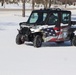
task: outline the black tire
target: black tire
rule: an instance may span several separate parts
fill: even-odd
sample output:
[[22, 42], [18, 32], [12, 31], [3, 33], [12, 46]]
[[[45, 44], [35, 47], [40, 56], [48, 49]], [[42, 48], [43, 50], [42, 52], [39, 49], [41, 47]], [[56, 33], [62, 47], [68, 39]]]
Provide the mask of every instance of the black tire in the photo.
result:
[[16, 37], [16, 44], [18, 44], [19, 45], [24, 43], [25, 42], [21, 40], [22, 35], [20, 34], [19, 33]]
[[76, 36], [74, 36], [72, 40], [72, 45], [75, 46], [76, 46]]
[[41, 36], [37, 35], [37, 37], [36, 35], [33, 41], [34, 48], [35, 47], [39, 48], [37, 47], [41, 47], [42, 43], [42, 39]]

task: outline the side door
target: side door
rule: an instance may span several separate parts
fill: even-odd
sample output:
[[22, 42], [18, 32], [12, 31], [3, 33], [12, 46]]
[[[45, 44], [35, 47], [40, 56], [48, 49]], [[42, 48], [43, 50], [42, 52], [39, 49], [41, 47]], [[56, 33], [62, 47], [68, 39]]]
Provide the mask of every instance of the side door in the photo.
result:
[[68, 39], [68, 32], [70, 20], [71, 18], [70, 17], [70, 13], [66, 12], [64, 12], [61, 14], [61, 18], [60, 29], [60, 34], [58, 38], [64, 40]]
[[[50, 14], [47, 19], [47, 23], [45, 23], [49, 26], [45, 29], [44, 30], [46, 35], [46, 39], [45, 37], [46, 41], [56, 41], [58, 36], [57, 33], [58, 32], [59, 32], [56, 28], [58, 25], [59, 27], [59, 14], [57, 12], [54, 12], [50, 13]], [[56, 33], [56, 31], [57, 31], [57, 32]]]

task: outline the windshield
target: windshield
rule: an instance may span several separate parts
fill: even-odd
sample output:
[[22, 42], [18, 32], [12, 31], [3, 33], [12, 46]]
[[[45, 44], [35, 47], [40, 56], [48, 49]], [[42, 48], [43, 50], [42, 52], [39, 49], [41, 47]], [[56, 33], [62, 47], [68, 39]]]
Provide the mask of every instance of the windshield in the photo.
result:
[[47, 16], [47, 13], [39, 12], [33, 12], [30, 17], [28, 21], [28, 23], [33, 24], [42, 24], [45, 20]]

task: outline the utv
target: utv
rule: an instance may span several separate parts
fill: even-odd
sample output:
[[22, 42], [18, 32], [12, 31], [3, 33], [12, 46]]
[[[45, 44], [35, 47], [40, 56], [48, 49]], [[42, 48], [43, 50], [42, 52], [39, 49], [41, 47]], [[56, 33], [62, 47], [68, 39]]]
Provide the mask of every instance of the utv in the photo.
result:
[[74, 32], [76, 29], [74, 25], [76, 24], [76, 23], [75, 21], [71, 21], [71, 13], [70, 11], [62, 10], [58, 8], [57, 9], [53, 8], [49, 9], [44, 9], [36, 10], [32, 11], [32, 12], [28, 20], [26, 21], [28, 22], [22, 22], [18, 25], [20, 25], [20, 30], [18, 30], [18, 35], [16, 37], [16, 42], [18, 45], [22, 44], [26, 41], [31, 42], [33, 42], [34, 47], [41, 47], [43, 41], [44, 42], [50, 42], [63, 43], [64, 41], [68, 41], [70, 40], [72, 45], [76, 46], [76, 34], [75, 36]]

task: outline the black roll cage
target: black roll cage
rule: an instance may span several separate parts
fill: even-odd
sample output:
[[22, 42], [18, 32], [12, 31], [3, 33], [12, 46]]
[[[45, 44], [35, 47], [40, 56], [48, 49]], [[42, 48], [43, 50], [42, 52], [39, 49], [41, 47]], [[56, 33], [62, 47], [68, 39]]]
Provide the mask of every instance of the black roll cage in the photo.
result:
[[[32, 12], [26, 23], [30, 25], [47, 25], [45, 24], [49, 25], [47, 23], [49, 15], [51, 15], [51, 13], [58, 13], [58, 17], [59, 19], [58, 20], [58, 24], [57, 22], [56, 27], [60, 27], [61, 20], [63, 12], [64, 13], [69, 13], [71, 16], [71, 12], [69, 11], [58, 9], [59, 10], [55, 9], [56, 10], [50, 9], [42, 9], [40, 10], [36, 10], [32, 11]], [[45, 13], [47, 13], [48, 14], [45, 20], [42, 24], [33, 23], [29, 23], [29, 21], [31, 17], [32, 14], [36, 12], [40, 14]], [[71, 17], [70, 15], [69, 24], [70, 26], [71, 24]]]

